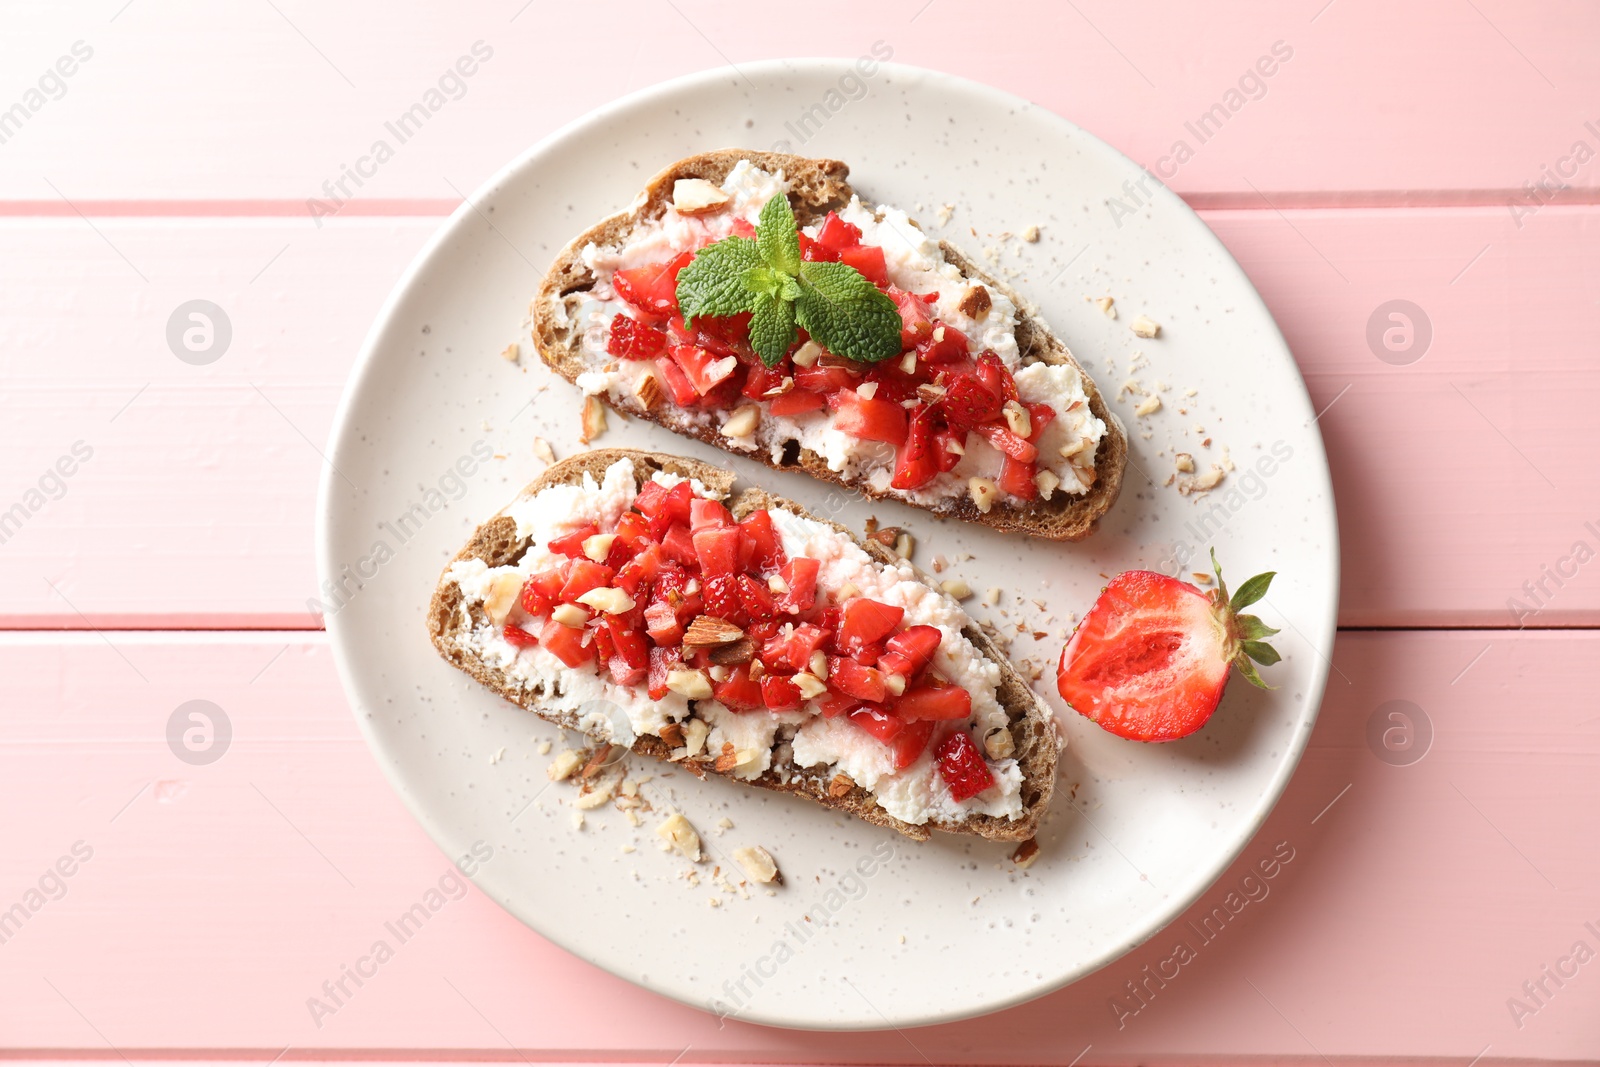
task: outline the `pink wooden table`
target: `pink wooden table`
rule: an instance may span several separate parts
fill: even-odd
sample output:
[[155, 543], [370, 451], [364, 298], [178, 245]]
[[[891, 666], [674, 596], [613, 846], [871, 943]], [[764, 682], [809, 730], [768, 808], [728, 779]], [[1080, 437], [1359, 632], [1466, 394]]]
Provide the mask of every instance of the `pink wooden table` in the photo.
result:
[[[95, 0], [11, 5], [0, 41], [0, 523], [0, 809], [0, 1054], [23, 1060], [116, 1059], [1108, 1063], [1435, 1059], [1447, 1063], [1600, 1059], [1600, 699], [1600, 479], [1594, 460], [1600, 392], [1600, 8], [1586, 2], [1231, 2], [1160, 9], [1093, 0], [981, 5], [942, 0], [807, 4], [803, 17], [717, 0], [585, 4], [484, 0], [421, 4]], [[899, 60], [974, 77], [1052, 107], [1150, 167], [1201, 211], [1255, 281], [1288, 337], [1320, 409], [1339, 500], [1345, 573], [1334, 675], [1308, 754], [1267, 827], [1194, 912], [1209, 911], [1244, 868], [1286, 841], [1295, 861], [1177, 980], [1129, 993], [1167, 953], [1162, 937], [1098, 974], [1023, 1008], [933, 1030], [834, 1037], [727, 1024], [626, 985], [553, 948], [473, 892], [449, 907], [339, 1013], [314, 1025], [305, 1002], [444, 870], [447, 862], [405, 813], [360, 743], [314, 617], [311, 524], [320, 450], [358, 341], [400, 271], [464, 192], [535, 139], [617, 95], [696, 68], [782, 55], [859, 54], [882, 40]], [[411, 144], [367, 179], [338, 218], [314, 224], [305, 206], [478, 40], [494, 50]], [[227, 757], [210, 766], [180, 763], [164, 739], [172, 709], [195, 698], [223, 706], [235, 730]], [[204, 367], [179, 362], [165, 340], [173, 309], [195, 298], [216, 302], [232, 322], [226, 357]], [[1369, 319], [1392, 300], [1411, 301], [1432, 330], [1423, 358], [1368, 345]], [[1385, 760], [1368, 727], [1397, 700], [1433, 738], [1421, 761]], [[1225, 125], [1179, 166], [1169, 156], [1192, 122], [1243, 85]], [[1279, 42], [1293, 52], [1270, 79], [1240, 81]]]

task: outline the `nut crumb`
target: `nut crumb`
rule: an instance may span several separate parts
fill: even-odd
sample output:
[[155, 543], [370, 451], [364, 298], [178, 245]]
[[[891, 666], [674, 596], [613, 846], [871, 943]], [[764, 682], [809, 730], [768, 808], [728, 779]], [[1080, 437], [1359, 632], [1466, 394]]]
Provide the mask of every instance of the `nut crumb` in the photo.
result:
[[774, 859], [766, 849], [760, 845], [735, 849], [732, 854], [734, 859], [753, 882], [783, 884], [782, 875]]
[[1208, 586], [1212, 584], [1212, 579], [1211, 575], [1204, 572], [1191, 572], [1192, 577], [1198, 585], [1203, 585]]
[[1144, 315], [1140, 315], [1130, 324], [1130, 328], [1136, 336], [1147, 339], [1158, 338], [1162, 330], [1160, 324]]
[[1162, 405], [1161, 397], [1152, 393], [1135, 408], [1135, 416], [1147, 416], [1160, 410]]
[[517, 362], [520, 357], [520, 345], [514, 341], [501, 351], [502, 358], [509, 362]]
[[829, 796], [835, 798], [843, 797], [852, 791], [855, 786], [854, 781], [844, 773], [838, 773], [828, 784], [827, 791]]
[[1035, 838], [1029, 838], [1021, 843], [1013, 853], [1011, 859], [1018, 868], [1025, 869], [1031, 866], [1036, 860], [1040, 852], [1040, 848]]
[[1106, 317], [1115, 320], [1118, 316], [1115, 306], [1114, 298], [1107, 296], [1102, 296], [1095, 300], [1096, 305]]
[[972, 591], [969, 584], [961, 578], [946, 579], [940, 583], [940, 589], [947, 595], [959, 601], [972, 596]]
[[537, 754], [546, 755], [552, 750], [552, 742], [547, 739], [539, 741], [536, 747]]
[[1002, 594], [1001, 587], [991, 587], [986, 591], [983, 602], [987, 606], [993, 607], [999, 604]]
[[533, 440], [533, 452], [536, 458], [547, 464], [554, 464], [557, 460], [549, 443], [544, 437], [536, 436]]
[[656, 828], [656, 832], [668, 848], [696, 863], [701, 860], [700, 837], [693, 827], [681, 813], [673, 813]]
[[1039, 242], [1040, 236], [1040, 230], [1038, 226], [1034, 225], [1030, 225], [1024, 231], [1021, 238], [1026, 242], [1031, 244]]
[[597, 395], [589, 395], [584, 398], [581, 417], [581, 442], [587, 444], [601, 436], [607, 431], [607, 418], [604, 405]]

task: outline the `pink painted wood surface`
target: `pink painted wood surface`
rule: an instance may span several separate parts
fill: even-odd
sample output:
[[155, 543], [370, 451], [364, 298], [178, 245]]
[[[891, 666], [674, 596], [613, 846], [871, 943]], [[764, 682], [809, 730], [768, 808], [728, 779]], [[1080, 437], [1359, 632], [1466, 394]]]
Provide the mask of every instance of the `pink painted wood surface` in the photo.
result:
[[[827, 0], [777, 31], [734, 0], [596, 5], [490, 0], [406, 7], [401, 15], [374, 1], [337, 5], [290, 0], [238, 9], [107, 0], [89, 6], [32, 3], [0, 46], [12, 99], [80, 39], [94, 54], [4, 148], [0, 199], [211, 198], [267, 197], [302, 202], [382, 136], [382, 124], [415, 103], [479, 39], [495, 52], [415, 140], [362, 189], [362, 198], [445, 197], [452, 182], [464, 189], [547, 133], [603, 101], [677, 75], [727, 63], [797, 55], [860, 55], [881, 39], [901, 62], [948, 70], [1019, 94], [1072, 119], [1153, 168], [1182, 139], [1196, 152], [1167, 179], [1179, 192], [1240, 200], [1410, 196], [1412, 191], [1437, 191], [1497, 205], [1559, 161], [1600, 115], [1600, 72], [1581, 44], [1600, 38], [1600, 10], [1579, 0], [1546, 3], [1529, 10], [1507, 0], [1442, 5], [1306, 0], [1281, 5], [1254, 0], [1166, 7], [1159, 13], [1107, 1], [987, 4], [980, 18], [965, 4], [905, 0], [869, 5]], [[1257, 86], [1249, 80], [1219, 132], [1203, 143], [1184, 126], [1220, 103], [1279, 41], [1293, 54]], [[1600, 183], [1600, 162], [1567, 177], [1571, 197], [1592, 198]], [[766, 143], [783, 136], [781, 129], [756, 130]]]
[[[509, 1040], [534, 1060], [584, 1058], [709, 1060], [923, 1062], [1068, 1062], [1092, 1043], [1086, 1062], [1188, 1062], [1189, 1057], [1433, 1056], [1464, 1064], [1489, 1045], [1488, 1058], [1592, 1058], [1600, 1049], [1600, 961], [1590, 962], [1517, 1027], [1505, 1002], [1582, 940], [1600, 949], [1600, 878], [1592, 843], [1600, 833], [1600, 714], [1574, 665], [1600, 656], [1594, 632], [1377, 633], [1341, 633], [1328, 697], [1305, 760], [1275, 813], [1235, 866], [1180, 923], [1105, 971], [1034, 1004], [972, 1022], [901, 1034], [823, 1036], [728, 1024], [637, 990], [550, 946], [475, 892], [447, 906], [319, 1030], [304, 1003], [445, 872], [448, 861], [427, 841], [380, 777], [346, 710], [321, 636], [121, 634], [13, 635], [0, 639], [9, 715], [0, 754], [0, 806], [11, 813], [0, 861], [0, 907], [9, 907], [80, 839], [94, 854], [0, 949], [0, 1030], [6, 1046], [109, 1053], [96, 1031], [118, 1048], [254, 1048], [263, 1062], [283, 1049], [437, 1048], [503, 1053]], [[210, 767], [185, 766], [166, 747], [163, 725], [176, 705], [198, 697], [222, 706], [234, 726], [232, 747]], [[1434, 743], [1420, 763], [1390, 766], [1368, 749], [1367, 722], [1381, 703], [1411, 700], [1432, 721]], [[1189, 930], [1282, 841], [1294, 857], [1210, 944]], [[1125, 989], [1168, 955], [1181, 935], [1199, 956], [1141, 1006]]]
[[[0, 552], [0, 626], [105, 626], [315, 626], [304, 605], [315, 587], [310, 534], [320, 452], [355, 349], [389, 287], [439, 220], [342, 220], [318, 232], [281, 220], [100, 219], [97, 224], [148, 281], [77, 218], [0, 222], [0, 365], [10, 386], [0, 398], [0, 440], [12, 475], [6, 507], [79, 439], [95, 454]], [[1552, 207], [1518, 230], [1493, 209], [1207, 211], [1205, 217], [1256, 281], [1296, 354], [1319, 410], [1333, 468], [1345, 549], [1341, 620], [1346, 625], [1517, 625], [1506, 603], [1528, 582], [1546, 581], [1538, 626], [1600, 623], [1600, 570], [1586, 567], [1557, 587], [1542, 577], [1581, 539], [1600, 545], [1600, 470], [1570, 444], [1591, 433], [1600, 387], [1591, 339], [1599, 333], [1600, 209]], [[233, 320], [233, 348], [207, 368], [184, 365], [166, 348], [163, 331], [172, 308], [197, 296], [221, 303]], [[1420, 362], [1398, 367], [1379, 360], [1366, 343], [1367, 321], [1379, 305], [1398, 297], [1422, 306], [1435, 336]], [[121, 535], [109, 542], [74, 534], [114, 515]], [[508, 433], [496, 446], [521, 455], [528, 442]], [[167, 576], [180, 566], [195, 579], [175, 584]]]

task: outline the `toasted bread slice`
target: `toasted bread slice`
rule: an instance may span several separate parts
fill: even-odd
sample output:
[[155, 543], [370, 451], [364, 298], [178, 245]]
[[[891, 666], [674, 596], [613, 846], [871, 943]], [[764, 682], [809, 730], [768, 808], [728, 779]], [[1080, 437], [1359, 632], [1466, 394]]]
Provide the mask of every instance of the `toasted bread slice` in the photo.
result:
[[[857, 785], [838, 795], [831, 791], [827, 767], [796, 767], [782, 730], [774, 740], [771, 768], [752, 780], [716, 770], [712, 753], [674, 761], [700, 776], [719, 773], [745, 784], [799, 795], [916, 839], [926, 839], [932, 830], [971, 834], [995, 840], [1025, 840], [1033, 835], [1052, 795], [1059, 743], [1050, 712], [979, 627], [972, 623], [961, 631], [981, 655], [999, 665], [1001, 681], [995, 696], [1006, 713], [1017, 768], [1021, 774], [1021, 816], [1014, 818], [975, 813], [959, 822], [908, 823], [888, 815], [871, 792]], [[556, 464], [524, 489], [519, 499], [529, 498], [549, 486], [582, 484], [586, 473], [599, 482], [609, 467], [624, 457], [633, 461], [636, 482], [641, 484], [659, 470], [700, 481], [709, 491], [727, 495], [725, 502], [737, 519], [758, 508], [781, 509], [828, 526], [861, 547], [878, 564], [891, 567], [901, 561], [883, 545], [855, 538], [846, 528], [811, 515], [799, 505], [754, 488], [730, 495], [733, 475], [711, 465], [678, 456], [609, 448], [580, 454]], [[466, 638], [489, 621], [482, 603], [466, 598], [447, 566], [430, 604], [427, 621], [432, 641], [444, 659], [506, 699], [564, 728], [585, 731], [577, 710], [552, 708], [553, 693], [543, 688], [525, 687], [476, 652]], [[530, 538], [519, 536], [509, 506], [479, 527], [453, 562], [480, 559], [491, 568], [516, 563], [530, 546]], [[639, 755], [670, 761], [675, 749], [659, 736], [641, 732], [630, 748]], [[590, 722], [587, 733], [596, 744], [612, 740]]]
[[[1022, 366], [1037, 362], [1077, 367], [1091, 411], [1106, 427], [1095, 456], [1093, 485], [1078, 495], [1058, 490], [1050, 500], [1016, 501], [1003, 495], [984, 512], [966, 495], [958, 494], [923, 503], [834, 471], [822, 456], [796, 441], [763, 442], [773, 446], [751, 450], [731, 446], [715, 424], [670, 404], [647, 405], [636, 396], [600, 396], [616, 409], [778, 469], [797, 469], [873, 498], [891, 498], [947, 516], [1046, 539], [1076, 541], [1088, 536], [1119, 494], [1127, 457], [1127, 436], [1086, 371], [1040, 319], [1026, 310], [1017, 293], [944, 241], [939, 242], [944, 258], [967, 278], [1007, 297], [1018, 310], [1015, 331]], [[585, 353], [581, 324], [574, 313], [598, 280], [583, 259], [583, 249], [591, 243], [602, 247], [623, 242], [638, 225], [660, 219], [671, 205], [676, 180], [696, 177], [720, 185], [742, 159], [772, 174], [781, 171], [790, 183], [789, 198], [798, 223], [803, 227], [848, 204], [853, 194], [844, 162], [783, 154], [729, 149], [705, 153], [679, 161], [657, 175], [628, 210], [605, 219], [573, 240], [560, 254], [540, 286], [532, 305], [533, 340], [543, 361], [571, 383], [605, 362]]]

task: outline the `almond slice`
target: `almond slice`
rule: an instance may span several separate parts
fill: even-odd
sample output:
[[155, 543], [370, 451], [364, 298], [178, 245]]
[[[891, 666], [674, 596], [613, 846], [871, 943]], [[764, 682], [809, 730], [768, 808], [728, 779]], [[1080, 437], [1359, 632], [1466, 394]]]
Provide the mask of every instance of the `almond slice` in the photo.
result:
[[701, 858], [700, 837], [693, 827], [681, 813], [674, 813], [657, 826], [656, 833], [670, 848], [691, 861], [699, 862]]
[[744, 636], [744, 631], [738, 626], [719, 617], [708, 615], [699, 615], [693, 619], [683, 635], [682, 642], [685, 646], [716, 646], [736, 641]]
[[584, 400], [581, 419], [581, 442], [587, 444], [604, 434], [607, 428], [607, 420], [604, 406], [598, 395], [587, 395]]
[[761, 409], [755, 405], [746, 405], [737, 409], [722, 426], [720, 432], [722, 436], [732, 439], [739, 439], [751, 436], [759, 425], [761, 418]]
[[634, 386], [634, 394], [646, 411], [654, 410], [665, 397], [665, 390], [661, 383], [657, 372], [653, 370], [646, 370]]
[[590, 614], [582, 608], [574, 604], [562, 604], [554, 608], [551, 613], [552, 620], [563, 626], [571, 628], [582, 628], [587, 621]]
[[815, 341], [808, 339], [791, 357], [793, 364], [798, 367], [810, 367], [816, 364], [819, 358], [827, 352]]
[[723, 209], [731, 199], [730, 194], [708, 180], [697, 178], [675, 180], [673, 191], [673, 207], [681, 215], [700, 215], [714, 213]]
[[708, 699], [713, 695], [709, 677], [703, 670], [669, 670], [666, 681], [667, 688], [691, 700]]
[[988, 513], [999, 495], [997, 487], [993, 481], [979, 477], [971, 477], [969, 481], [969, 494], [972, 501], [980, 513]]
[[734, 859], [752, 881], [760, 883], [774, 883], [782, 884], [783, 879], [774, 859], [766, 849], [759, 845], [735, 849], [732, 854]]
[[491, 581], [488, 594], [483, 603], [484, 611], [494, 626], [503, 626], [510, 612], [515, 605], [524, 582], [522, 574], [517, 573], [504, 573], [498, 575]]
[[635, 600], [623, 590], [610, 587], [603, 587], [590, 590], [576, 598], [578, 603], [608, 615], [619, 615], [630, 611], [635, 605]]
[[582, 550], [586, 558], [593, 562], [604, 563], [616, 538], [616, 534], [595, 534], [583, 540], [582, 545]]
[[734, 665], [742, 663], [752, 663], [752, 673], [756, 663], [752, 662], [755, 655], [754, 642], [747, 638], [741, 638], [730, 643], [713, 647], [707, 655], [713, 665], [720, 666]]

